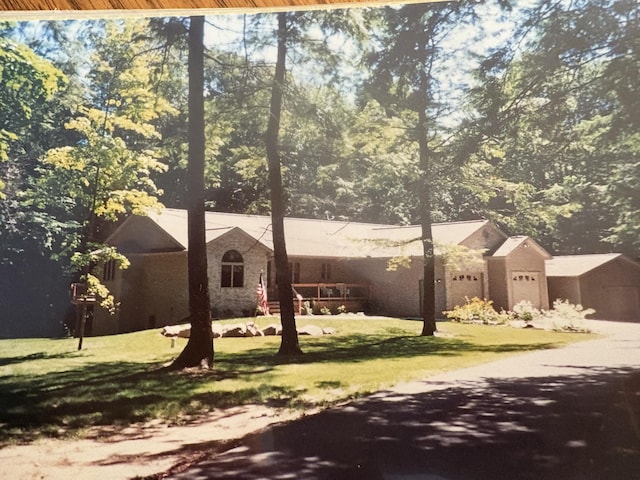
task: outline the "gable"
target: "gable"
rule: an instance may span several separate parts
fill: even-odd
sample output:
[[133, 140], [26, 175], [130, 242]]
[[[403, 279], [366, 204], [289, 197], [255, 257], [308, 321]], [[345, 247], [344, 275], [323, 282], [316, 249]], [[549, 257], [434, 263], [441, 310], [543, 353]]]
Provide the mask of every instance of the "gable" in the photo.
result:
[[117, 247], [120, 252], [124, 254], [139, 253], [151, 253], [183, 251], [187, 248], [179, 242], [149, 217], [139, 216], [130, 216], [106, 239], [105, 243]]
[[458, 243], [469, 248], [486, 250], [486, 254], [493, 254], [508, 237], [508, 235], [490, 222], [485, 221], [482, 225]]
[[233, 228], [223, 232], [223, 233], [212, 239], [207, 243], [207, 249], [212, 250], [218, 250], [225, 251], [231, 249], [237, 250], [244, 255], [250, 251], [259, 252], [266, 254], [272, 253], [272, 249], [265, 245], [261, 242], [238, 227]]
[[552, 257], [547, 251], [531, 238], [527, 236], [513, 236], [506, 239], [493, 254], [492, 257], [497, 258], [503, 257], [508, 257], [516, 253], [521, 249], [530, 249], [529, 251], [538, 255], [545, 259], [551, 259]]

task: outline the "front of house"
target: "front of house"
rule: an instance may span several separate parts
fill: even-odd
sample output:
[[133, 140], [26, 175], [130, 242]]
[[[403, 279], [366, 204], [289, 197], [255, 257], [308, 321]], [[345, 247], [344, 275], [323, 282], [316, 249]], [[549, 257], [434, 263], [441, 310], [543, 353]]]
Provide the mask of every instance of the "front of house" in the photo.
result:
[[[403, 317], [420, 317], [422, 309], [421, 289], [423, 272], [420, 226], [395, 226], [321, 220], [285, 218], [285, 230], [291, 277], [298, 313], [345, 310]], [[121, 305], [115, 315], [97, 311], [92, 333], [98, 335], [132, 331], [179, 323], [188, 316], [187, 265], [187, 214], [186, 210], [166, 209], [159, 213], [130, 217], [106, 240], [129, 258], [131, 265], [127, 270], [104, 268], [110, 274], [104, 281]], [[492, 299], [497, 309], [511, 310], [519, 301], [528, 301], [535, 307], [545, 309], [550, 306], [545, 264], [552, 257], [530, 237], [510, 237], [487, 220], [434, 224], [432, 228], [436, 253], [436, 311], [438, 316], [473, 297]], [[258, 304], [256, 290], [262, 272], [270, 299], [277, 298], [270, 217], [206, 212], [206, 238], [210, 297], [214, 319], [254, 315]]]
[[[299, 313], [310, 310], [317, 314], [327, 308], [335, 313], [339, 307], [348, 311], [411, 317], [421, 317], [422, 254], [419, 226], [398, 226], [304, 219], [285, 218], [285, 229], [292, 284], [298, 297], [297, 308]], [[110, 275], [103, 279], [121, 305], [115, 315], [97, 311], [92, 333], [98, 335], [132, 331], [179, 323], [188, 315], [187, 268], [187, 214], [186, 210], [166, 209], [159, 213], [130, 217], [106, 240], [129, 258], [131, 265], [127, 270], [104, 268]], [[436, 310], [439, 314], [474, 297], [500, 299], [500, 307], [508, 309], [523, 298], [546, 309], [546, 277], [539, 265], [549, 255], [530, 239], [527, 245], [535, 245], [535, 249], [527, 250], [519, 239], [505, 256], [504, 245], [514, 243], [506, 234], [486, 220], [434, 224], [432, 229], [436, 251]], [[206, 212], [206, 237], [210, 296], [213, 316], [219, 318], [254, 315], [257, 307], [256, 289], [262, 272], [272, 300], [278, 297], [274, 280], [271, 217]], [[527, 272], [538, 281], [535, 285], [517, 283], [521, 272]], [[465, 261], [453, 259], [452, 248], [464, 251]]]

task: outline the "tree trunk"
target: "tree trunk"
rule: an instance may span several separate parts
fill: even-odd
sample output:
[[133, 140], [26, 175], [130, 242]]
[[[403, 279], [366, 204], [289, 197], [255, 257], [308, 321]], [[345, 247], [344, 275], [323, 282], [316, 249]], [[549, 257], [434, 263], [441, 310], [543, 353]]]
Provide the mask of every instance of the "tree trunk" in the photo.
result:
[[212, 367], [214, 355], [211, 322], [205, 232], [204, 187], [204, 167], [205, 145], [204, 120], [204, 76], [203, 72], [204, 46], [204, 17], [190, 17], [188, 66], [189, 78], [189, 89], [188, 108], [189, 112], [188, 155], [188, 282], [191, 331], [188, 343], [172, 365], [176, 369], [199, 366]]
[[420, 56], [420, 63], [421, 69], [419, 77], [417, 110], [418, 118], [417, 134], [419, 147], [419, 157], [421, 180], [420, 202], [421, 218], [421, 237], [423, 245], [423, 290], [422, 315], [423, 319], [422, 336], [434, 336], [436, 329], [435, 306], [435, 257], [432, 233], [432, 226], [430, 172], [430, 155], [428, 143], [428, 123], [427, 110], [429, 94], [429, 76], [427, 72], [429, 62], [425, 35], [420, 35], [418, 47]]
[[[421, 183], [420, 201], [421, 207], [421, 235], [423, 246], [423, 297], [422, 308], [423, 326], [421, 335], [426, 336], [433, 336], [436, 330], [435, 305], [435, 268], [434, 249], [432, 233], [431, 202], [431, 195], [429, 179], [429, 155], [426, 131], [425, 127], [418, 127], [419, 136], [421, 175], [422, 176]], [[426, 114], [419, 114], [419, 123], [426, 122]]]
[[281, 313], [282, 334], [279, 355], [298, 355], [302, 353], [299, 344], [294, 312], [293, 294], [286, 247], [284, 227], [285, 203], [282, 181], [278, 141], [285, 74], [287, 33], [287, 15], [284, 11], [278, 14], [278, 49], [277, 60], [273, 84], [268, 125], [266, 135], [266, 146], [269, 170], [269, 180], [271, 195], [272, 225], [273, 236], [275, 269]]

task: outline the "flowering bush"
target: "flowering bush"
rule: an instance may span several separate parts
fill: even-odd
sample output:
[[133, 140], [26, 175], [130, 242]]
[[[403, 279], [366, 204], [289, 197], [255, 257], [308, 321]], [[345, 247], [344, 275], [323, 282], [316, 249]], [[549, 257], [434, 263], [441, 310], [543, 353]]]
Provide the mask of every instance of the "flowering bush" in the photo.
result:
[[595, 313], [595, 309], [585, 308], [581, 305], [576, 305], [572, 304], [567, 300], [558, 299], [554, 301], [552, 310], [545, 312], [544, 317], [552, 322], [553, 330], [557, 331], [578, 332], [583, 332], [587, 333], [591, 331], [584, 323], [586, 316]]
[[514, 319], [521, 320], [527, 323], [532, 321], [541, 317], [542, 313], [537, 308], [533, 306], [531, 302], [526, 300], [523, 300], [514, 305], [511, 317]]
[[464, 305], [457, 305], [452, 310], [444, 312], [445, 316], [452, 321], [462, 323], [502, 324], [509, 320], [506, 314], [496, 312], [494, 308], [491, 300], [482, 299], [475, 297], [469, 299], [465, 296], [466, 302]]

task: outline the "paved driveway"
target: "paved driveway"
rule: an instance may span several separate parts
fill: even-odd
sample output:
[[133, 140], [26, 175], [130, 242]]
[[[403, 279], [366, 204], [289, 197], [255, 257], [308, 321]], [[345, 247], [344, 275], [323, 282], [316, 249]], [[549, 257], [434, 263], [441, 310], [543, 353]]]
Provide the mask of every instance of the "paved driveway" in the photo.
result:
[[219, 479], [436, 480], [489, 479], [632, 480], [640, 478], [640, 325], [591, 321], [594, 330], [608, 333], [606, 338], [575, 344], [562, 349], [533, 352], [475, 367], [447, 373], [397, 387], [328, 411], [248, 436], [226, 451], [199, 462], [170, 478], [178, 480]]

